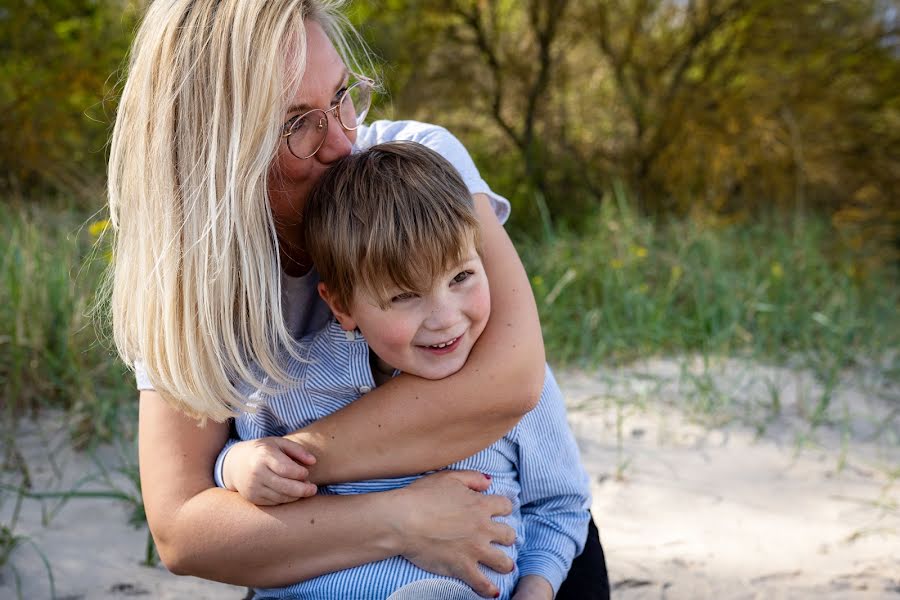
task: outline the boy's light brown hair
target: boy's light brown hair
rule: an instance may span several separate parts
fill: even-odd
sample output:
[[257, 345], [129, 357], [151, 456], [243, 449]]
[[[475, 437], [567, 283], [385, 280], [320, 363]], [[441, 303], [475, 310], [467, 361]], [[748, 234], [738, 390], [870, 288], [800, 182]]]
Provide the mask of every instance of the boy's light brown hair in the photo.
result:
[[406, 291], [424, 293], [453, 265], [463, 261], [470, 240], [480, 252], [479, 226], [470, 192], [455, 168], [436, 152], [415, 142], [389, 142], [348, 156], [335, 163], [320, 180], [308, 199], [303, 216], [304, 241], [315, 266], [337, 305], [343, 309], [350, 308], [355, 290], [369, 292], [382, 308], [389, 306], [391, 289], [394, 285]]

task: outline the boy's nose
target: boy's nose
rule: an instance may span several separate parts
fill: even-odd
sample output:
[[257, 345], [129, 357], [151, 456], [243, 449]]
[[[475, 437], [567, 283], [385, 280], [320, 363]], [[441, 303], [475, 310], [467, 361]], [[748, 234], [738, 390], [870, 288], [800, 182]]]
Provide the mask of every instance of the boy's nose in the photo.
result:
[[458, 319], [458, 311], [451, 305], [447, 303], [431, 306], [429, 315], [425, 323], [428, 328], [437, 331], [447, 329], [455, 325]]

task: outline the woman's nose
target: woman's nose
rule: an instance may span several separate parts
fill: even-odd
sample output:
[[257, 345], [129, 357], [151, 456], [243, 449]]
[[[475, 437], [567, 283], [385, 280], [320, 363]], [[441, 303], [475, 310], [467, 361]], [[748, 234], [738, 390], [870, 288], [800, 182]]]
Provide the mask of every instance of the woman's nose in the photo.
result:
[[348, 132], [341, 124], [334, 111], [328, 112], [328, 127], [325, 140], [316, 155], [319, 160], [325, 164], [329, 164], [350, 154], [353, 146], [353, 141], [350, 137], [351, 132]]

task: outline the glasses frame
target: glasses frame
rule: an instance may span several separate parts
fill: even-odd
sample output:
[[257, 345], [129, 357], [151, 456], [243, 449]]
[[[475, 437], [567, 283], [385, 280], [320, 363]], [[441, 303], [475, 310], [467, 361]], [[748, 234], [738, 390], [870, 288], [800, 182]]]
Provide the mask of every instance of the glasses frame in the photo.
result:
[[[371, 94], [374, 89], [374, 79], [362, 76], [357, 76], [358, 81], [347, 87], [334, 105], [327, 109], [313, 109], [292, 118], [283, 126], [286, 130], [281, 136], [287, 145], [290, 153], [300, 160], [306, 160], [313, 157], [326, 142], [328, 131], [328, 113], [334, 113], [338, 123], [345, 131], [355, 131], [364, 122], [372, 103]], [[322, 113], [316, 128], [324, 130], [321, 140], [314, 150], [308, 156], [299, 156], [293, 150], [288, 139], [297, 132], [293, 124], [315, 113]], [[359, 86], [367, 86], [370, 92], [369, 105], [361, 118], [357, 117], [357, 121], [354, 126], [349, 127], [344, 122], [340, 112], [340, 107], [351, 91]]]

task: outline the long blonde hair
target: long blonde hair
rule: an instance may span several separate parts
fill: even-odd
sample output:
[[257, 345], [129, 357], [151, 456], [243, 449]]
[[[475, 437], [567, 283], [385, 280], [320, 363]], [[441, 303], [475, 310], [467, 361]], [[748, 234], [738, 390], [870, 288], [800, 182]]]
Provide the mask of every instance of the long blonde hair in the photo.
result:
[[112, 137], [109, 167], [109, 205], [115, 236], [111, 299], [114, 341], [126, 365], [141, 360], [156, 390], [170, 403], [194, 417], [223, 420], [248, 407], [236, 386], [241, 382], [260, 386], [264, 377], [281, 384], [290, 381], [281, 364], [292, 339], [283, 321], [278, 243], [266, 184], [278, 147], [286, 103], [298, 90], [306, 61], [305, 19], [319, 22], [353, 71], [362, 72], [349, 50], [360, 38], [340, 13], [341, 0], [157, 0], [151, 4], [136, 37]]

